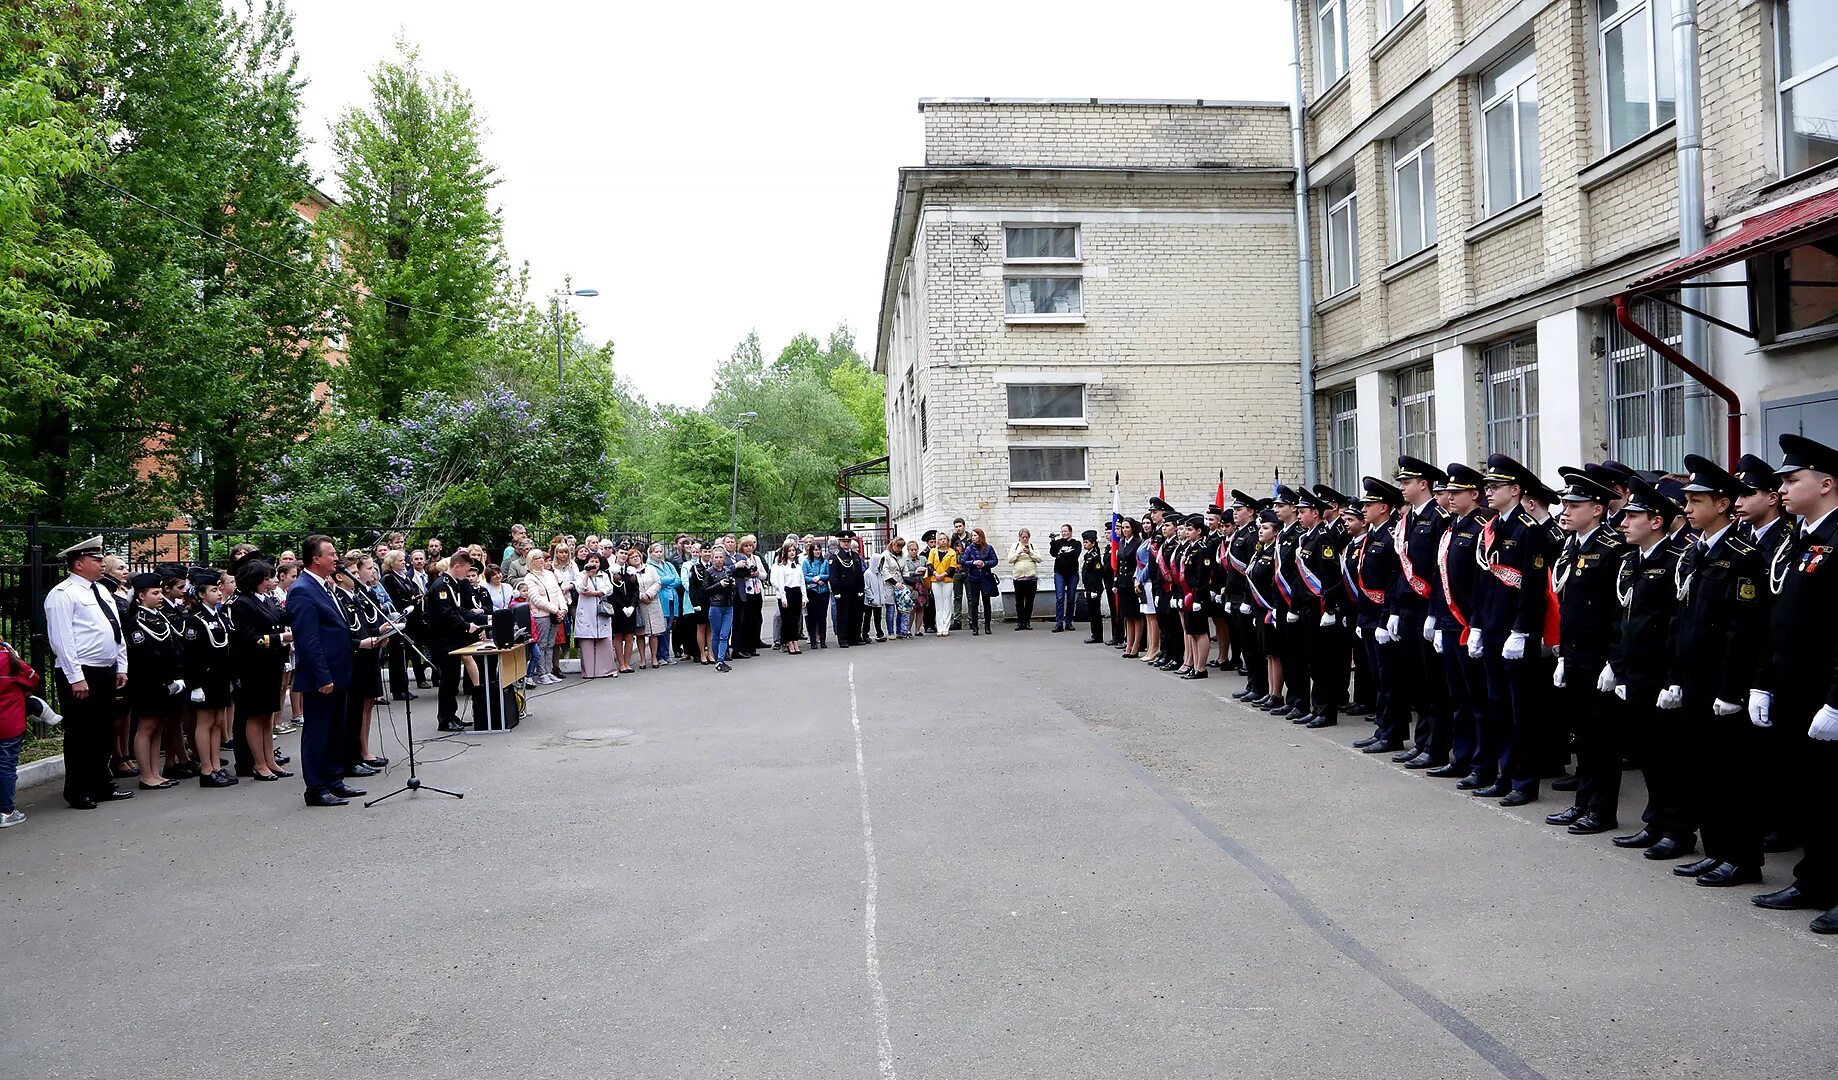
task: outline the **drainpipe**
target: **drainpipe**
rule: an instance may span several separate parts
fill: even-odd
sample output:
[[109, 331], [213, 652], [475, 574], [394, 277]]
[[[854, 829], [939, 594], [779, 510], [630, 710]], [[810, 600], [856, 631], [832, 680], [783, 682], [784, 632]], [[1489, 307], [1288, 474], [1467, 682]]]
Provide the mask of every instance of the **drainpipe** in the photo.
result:
[[[1721, 398], [1727, 406], [1727, 467], [1733, 470], [1740, 455], [1741, 436], [1740, 399], [1734, 391], [1688, 357], [1640, 325], [1632, 316], [1627, 293], [1614, 297], [1616, 322], [1630, 334], [1693, 378], [1709, 393]], [[1684, 317], [1696, 323], [1691, 316]], [[1706, 430], [1706, 447], [1708, 443], [1708, 434]]]
[[1312, 250], [1304, 124], [1303, 74], [1299, 30], [1300, 11], [1298, 0], [1290, 0], [1289, 9], [1292, 45], [1291, 68], [1293, 80], [1290, 120], [1294, 175], [1296, 228], [1298, 241], [1300, 389], [1304, 471], [1304, 482], [1312, 487], [1318, 480], [1315, 383], [1314, 378], [1314, 316]]
[[[1677, 181], [1679, 204], [1679, 257], [1701, 250], [1706, 243], [1698, 49], [1697, 0], [1674, 0], [1673, 31], [1675, 60]], [[1709, 397], [1705, 387], [1686, 389], [1686, 445], [1701, 453], [1710, 446]], [[1707, 324], [1693, 315], [1681, 314], [1683, 352], [1707, 365], [1709, 361], [1709, 337]], [[1681, 304], [1696, 310], [1705, 310], [1705, 289], [1682, 289]], [[1731, 468], [1737, 454], [1732, 446]], [[1738, 406], [1731, 404], [1732, 416]]]

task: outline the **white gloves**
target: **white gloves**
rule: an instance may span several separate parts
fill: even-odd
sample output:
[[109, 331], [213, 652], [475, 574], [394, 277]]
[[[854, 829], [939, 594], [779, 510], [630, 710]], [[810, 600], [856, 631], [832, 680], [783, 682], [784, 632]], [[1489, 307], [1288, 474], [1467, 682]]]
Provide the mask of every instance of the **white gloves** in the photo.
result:
[[1429, 640], [1432, 645], [1434, 652], [1440, 655], [1444, 653], [1445, 648], [1443, 640], [1443, 635], [1439, 633], [1433, 633], [1429, 635]]
[[1614, 687], [1613, 692], [1617, 698], [1623, 701], [1628, 700], [1628, 689], [1626, 684], [1618, 684]]
[[1196, 599], [1188, 600], [1187, 607], [1190, 612], [1197, 612], [1201, 610], [1201, 602]]
[[1299, 621], [1299, 614], [1293, 611], [1291, 611], [1286, 613], [1286, 622], [1291, 623], [1295, 623]]
[[169, 695], [177, 696], [185, 691], [186, 685], [183, 680], [174, 680], [167, 685], [167, 691]]
[[1683, 702], [1682, 687], [1674, 685], [1661, 690], [1656, 702], [1658, 708], [1665, 710], [1672, 710], [1681, 709]]
[[416, 605], [412, 604], [409, 604], [402, 609], [402, 613], [405, 617], [414, 613], [416, 609]]
[[1319, 625], [1324, 628], [1331, 627], [1337, 625], [1338, 619], [1334, 614], [1328, 613], [1322, 616]]
[[1516, 660], [1524, 658], [1527, 635], [1521, 632], [1512, 632], [1508, 637], [1502, 648], [1502, 658], [1508, 660]]
[[1389, 635], [1391, 640], [1399, 640], [1401, 637], [1401, 616], [1397, 614], [1392, 614], [1388, 619], [1385, 628]]
[[1238, 604], [1239, 613], [1243, 615], [1253, 615], [1253, 610], [1252, 605], [1245, 603]]
[[190, 701], [197, 704], [202, 704], [205, 700], [205, 695], [202, 688], [196, 688], [191, 691], [189, 698]]
[[1378, 627], [1373, 630], [1374, 640], [1381, 645], [1392, 643], [1397, 640], [1396, 636], [1386, 627]]
[[1772, 726], [1771, 717], [1771, 693], [1752, 689], [1749, 694], [1748, 710], [1751, 723], [1755, 726], [1762, 728], [1768, 728]]
[[1556, 688], [1565, 688], [1566, 684], [1566, 674], [1567, 666], [1566, 661], [1560, 657], [1555, 667], [1552, 681], [1552, 685]]
[[1477, 628], [1470, 628], [1467, 649], [1468, 656], [1472, 659], [1479, 659], [1483, 657], [1484, 653], [1482, 634]]
[[1820, 741], [1838, 741], [1838, 710], [1829, 705], [1823, 705], [1816, 714], [1808, 731], [1809, 738]]
[[1436, 624], [1433, 616], [1425, 618], [1422, 628], [1422, 634], [1424, 642], [1433, 642], [1436, 635]]
[[1712, 710], [1713, 715], [1721, 717], [1735, 715], [1744, 711], [1742, 706], [1728, 702], [1720, 698], [1713, 700]]
[[1597, 685], [1598, 692], [1611, 693], [1615, 692], [1617, 680], [1611, 665], [1606, 664], [1598, 676]]

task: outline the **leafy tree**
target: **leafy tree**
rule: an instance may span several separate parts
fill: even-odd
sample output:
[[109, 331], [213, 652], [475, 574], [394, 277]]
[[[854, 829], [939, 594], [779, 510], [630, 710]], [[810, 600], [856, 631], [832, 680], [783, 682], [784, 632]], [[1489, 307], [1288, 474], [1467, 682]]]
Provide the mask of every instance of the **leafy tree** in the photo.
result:
[[431, 77], [420, 69], [417, 52], [405, 42], [398, 42], [399, 57], [381, 63], [371, 76], [369, 105], [347, 111], [335, 125], [332, 142], [344, 201], [324, 219], [346, 241], [345, 273], [366, 299], [346, 298], [340, 311], [349, 328], [349, 360], [338, 373], [338, 393], [348, 406], [386, 421], [396, 417], [413, 391], [457, 389], [471, 385], [476, 363], [487, 348], [491, 325], [488, 320], [504, 271], [500, 217], [488, 200], [498, 180], [482, 149], [480, 123], [471, 95], [449, 76]]
[[[646, 447], [642, 528], [648, 531], [682, 530], [707, 536], [727, 529], [735, 447], [735, 430], [698, 411], [665, 406], [656, 413], [656, 429]], [[775, 529], [769, 512], [782, 501], [784, 484], [768, 448], [750, 437], [743, 437], [740, 448], [739, 491], [739, 519], [742, 528]]]
[[[102, 0], [16, 0], [0, 8], [0, 156], [5, 175], [0, 178], [0, 372], [0, 504], [21, 504], [43, 495], [42, 466], [27, 466], [32, 450], [21, 436], [32, 433], [40, 410], [60, 401], [66, 408], [80, 406], [91, 394], [106, 389], [78, 378], [71, 368], [71, 353], [95, 337], [104, 325], [73, 310], [68, 296], [98, 286], [111, 268], [107, 255], [80, 227], [67, 222], [61, 190], [97, 164], [108, 129], [101, 116], [98, 48], [106, 13]], [[38, 450], [56, 454], [58, 447], [41, 446]]]

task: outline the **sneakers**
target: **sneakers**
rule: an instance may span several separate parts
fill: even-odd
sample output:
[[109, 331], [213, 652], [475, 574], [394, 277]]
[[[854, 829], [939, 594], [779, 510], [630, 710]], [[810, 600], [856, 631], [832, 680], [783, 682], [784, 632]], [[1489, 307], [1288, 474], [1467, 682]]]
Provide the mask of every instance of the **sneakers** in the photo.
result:
[[20, 824], [26, 819], [25, 813], [16, 809], [15, 810], [0, 814], [0, 828], [5, 828]]
[[[45, 699], [35, 696], [29, 696], [27, 700], [27, 715], [37, 719], [47, 727], [55, 727], [62, 723], [62, 715], [53, 710]], [[19, 820], [23, 820], [22, 814]]]

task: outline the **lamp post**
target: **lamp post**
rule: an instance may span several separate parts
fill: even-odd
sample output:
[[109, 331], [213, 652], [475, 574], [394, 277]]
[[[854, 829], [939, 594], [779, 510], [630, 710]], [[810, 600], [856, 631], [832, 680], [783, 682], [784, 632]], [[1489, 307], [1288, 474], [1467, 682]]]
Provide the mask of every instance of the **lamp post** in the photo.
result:
[[742, 412], [736, 418], [736, 434], [731, 487], [730, 518], [729, 532], [735, 532], [737, 519], [738, 465], [741, 433], [747, 421], [757, 417], [757, 412]]
[[[561, 318], [561, 295], [557, 294], [552, 300], [552, 311], [555, 328], [558, 387], [558, 393], [563, 383], [563, 328]], [[595, 297], [599, 295], [597, 288], [571, 290], [571, 295], [581, 297]]]

